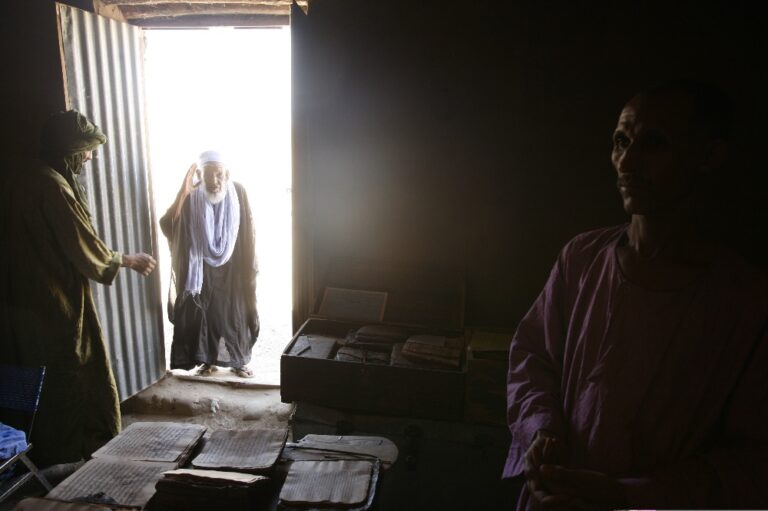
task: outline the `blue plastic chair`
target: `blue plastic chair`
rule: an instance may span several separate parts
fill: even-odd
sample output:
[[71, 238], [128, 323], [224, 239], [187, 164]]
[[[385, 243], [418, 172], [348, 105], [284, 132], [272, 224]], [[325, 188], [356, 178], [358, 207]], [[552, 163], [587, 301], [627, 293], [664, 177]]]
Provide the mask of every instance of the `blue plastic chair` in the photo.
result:
[[[21, 461], [28, 470], [0, 483], [0, 503], [34, 476], [49, 491], [53, 488], [27, 455], [33, 446], [29, 440], [37, 410], [45, 373], [45, 367], [31, 368], [23, 368], [14, 366], [0, 365], [0, 422], [9, 427], [5, 429], [7, 441], [6, 449], [0, 449], [0, 453], [7, 450], [9, 457], [0, 457], [0, 476], [16, 470], [17, 461]], [[25, 434], [25, 441], [20, 440], [21, 434]]]

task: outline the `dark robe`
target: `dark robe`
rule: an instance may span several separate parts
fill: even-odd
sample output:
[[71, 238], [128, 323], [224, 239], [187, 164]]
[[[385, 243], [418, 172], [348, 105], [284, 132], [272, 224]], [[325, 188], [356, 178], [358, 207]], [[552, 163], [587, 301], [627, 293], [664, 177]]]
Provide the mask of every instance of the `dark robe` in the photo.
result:
[[90, 286], [89, 279], [105, 284], [113, 282], [120, 268], [121, 254], [106, 247], [94, 230], [88, 214], [70, 185], [60, 173], [46, 165], [21, 173], [5, 182], [0, 197], [0, 231], [4, 245], [0, 255], [0, 363], [32, 367], [47, 366], [38, 412], [31, 437], [33, 459], [42, 466], [81, 460], [121, 431], [118, 395]]
[[[509, 478], [523, 474], [525, 453], [538, 429], [546, 429], [566, 440], [570, 468], [594, 470], [618, 478], [627, 490], [628, 508], [765, 508], [768, 500], [768, 295], [765, 277], [725, 249], [695, 282], [677, 289], [653, 292], [625, 279], [619, 267], [615, 249], [626, 237], [626, 225], [581, 234], [564, 247], [543, 291], [520, 324], [511, 345], [508, 384], [508, 417], [512, 441], [504, 473]], [[542, 509], [524, 486], [518, 509]]]
[[190, 369], [202, 363], [226, 367], [241, 367], [249, 364], [252, 348], [259, 333], [259, 322], [256, 304], [256, 277], [258, 269], [255, 251], [255, 231], [251, 210], [245, 190], [241, 184], [234, 183], [240, 206], [240, 224], [234, 250], [228, 262], [216, 268], [204, 263], [202, 289], [200, 295], [192, 296], [184, 291], [189, 266], [190, 234], [190, 201], [188, 196], [183, 205], [181, 215], [174, 221], [173, 207], [160, 219], [161, 229], [169, 241], [172, 259], [172, 273], [168, 305], [169, 320], [175, 325], [171, 350], [171, 368]]

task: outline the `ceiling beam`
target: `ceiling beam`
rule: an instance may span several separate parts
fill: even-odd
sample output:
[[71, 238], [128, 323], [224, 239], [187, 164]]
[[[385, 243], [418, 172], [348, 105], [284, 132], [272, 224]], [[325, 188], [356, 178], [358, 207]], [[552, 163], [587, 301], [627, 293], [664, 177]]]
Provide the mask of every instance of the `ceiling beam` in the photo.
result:
[[290, 16], [286, 15], [260, 15], [238, 16], [216, 16], [206, 15], [204, 16], [182, 16], [158, 18], [152, 18], [137, 20], [131, 20], [131, 24], [147, 29], [157, 29], [170, 28], [174, 29], [203, 28], [219, 26], [250, 27], [276, 27], [289, 25]]
[[103, 0], [93, 0], [94, 8], [94, 12], [98, 15], [113, 19], [120, 22], [124, 22], [126, 21], [120, 9], [117, 5], [106, 5]]
[[[201, 0], [99, 0], [106, 5], [133, 6], [153, 6], [165, 4], [190, 5], [200, 5], [213, 6], [219, 4], [241, 4], [273, 6], [284, 6], [289, 7], [294, 2], [291, 0]], [[307, 2], [298, 1], [300, 5]]]
[[164, 3], [159, 3], [151, 6], [120, 5], [120, 10], [125, 19], [132, 22], [137, 20], [168, 17], [187, 16], [218, 16], [225, 15], [229, 16], [250, 15], [290, 15], [290, 10], [289, 6], [273, 5], [257, 5], [242, 3], [232, 3], [212, 5]]

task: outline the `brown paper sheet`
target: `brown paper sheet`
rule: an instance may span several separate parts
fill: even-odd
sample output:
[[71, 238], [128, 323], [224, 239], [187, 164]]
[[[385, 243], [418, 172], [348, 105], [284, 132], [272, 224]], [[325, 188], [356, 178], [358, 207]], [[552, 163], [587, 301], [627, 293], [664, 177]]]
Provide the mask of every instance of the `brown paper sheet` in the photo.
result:
[[285, 482], [280, 493], [280, 501], [288, 505], [335, 505], [350, 506], [362, 504], [367, 499], [370, 487], [373, 465], [372, 461], [346, 460], [334, 460], [332, 461], [296, 461], [292, 463]]
[[155, 492], [155, 485], [165, 471], [175, 469], [177, 464], [170, 463], [146, 462], [103, 458], [94, 458], [89, 461], [69, 477], [53, 489], [46, 497], [66, 501], [101, 502], [133, 507], [143, 507]]
[[165, 422], [138, 422], [130, 425], [123, 432], [93, 454], [93, 458], [115, 458], [138, 461], [152, 461], [184, 464], [206, 430], [204, 426], [189, 424]]
[[255, 430], [220, 430], [214, 431], [209, 439], [207, 439], [200, 454], [193, 460], [192, 465], [196, 468], [219, 469], [230, 469], [235, 471], [262, 472], [270, 470], [278, 460], [287, 438], [287, 430], [253, 429]]

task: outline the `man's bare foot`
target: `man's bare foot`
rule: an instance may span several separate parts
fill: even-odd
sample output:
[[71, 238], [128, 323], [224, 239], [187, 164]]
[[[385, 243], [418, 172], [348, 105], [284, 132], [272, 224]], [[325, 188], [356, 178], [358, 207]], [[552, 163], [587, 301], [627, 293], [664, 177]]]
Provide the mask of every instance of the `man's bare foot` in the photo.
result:
[[238, 376], [244, 378], [252, 378], [253, 376], [253, 372], [247, 367], [245, 366], [241, 366], [243, 367], [235, 368], [230, 369]]
[[215, 365], [207, 364], [203, 363], [201, 366], [198, 370], [196, 375], [205, 376], [209, 376], [218, 369]]

